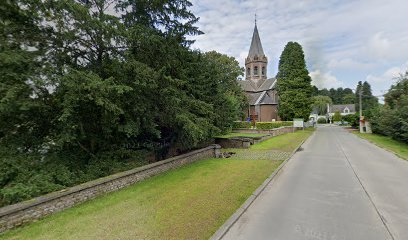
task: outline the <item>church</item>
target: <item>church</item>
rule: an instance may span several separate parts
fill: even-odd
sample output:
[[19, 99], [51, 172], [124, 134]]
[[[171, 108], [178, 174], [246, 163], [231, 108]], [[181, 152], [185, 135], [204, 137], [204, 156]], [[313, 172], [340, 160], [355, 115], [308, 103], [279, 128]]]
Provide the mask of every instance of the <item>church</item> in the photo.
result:
[[245, 80], [238, 81], [245, 93], [249, 101], [249, 105], [246, 113], [246, 117], [250, 117], [258, 122], [264, 122], [277, 121], [279, 120], [277, 108], [278, 106], [278, 96], [276, 88], [276, 78], [267, 78], [267, 70], [268, 58], [265, 56], [258, 31], [256, 22], [255, 25], [251, 43], [249, 53], [245, 61]]

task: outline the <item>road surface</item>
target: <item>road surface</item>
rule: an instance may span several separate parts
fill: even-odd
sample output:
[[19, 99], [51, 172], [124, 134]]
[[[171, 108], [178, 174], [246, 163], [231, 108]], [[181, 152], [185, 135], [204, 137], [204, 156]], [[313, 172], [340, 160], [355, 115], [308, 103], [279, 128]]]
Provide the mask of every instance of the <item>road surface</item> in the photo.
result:
[[250, 240], [263, 239], [289, 240], [296, 239], [306, 240], [310, 239], [327, 240], [363, 240], [389, 239], [404, 240], [408, 239], [408, 162], [338, 127], [319, 127], [312, 137], [307, 140], [300, 151], [296, 153], [283, 169], [281, 173], [273, 180], [225, 235], [223, 239], [246, 239]]

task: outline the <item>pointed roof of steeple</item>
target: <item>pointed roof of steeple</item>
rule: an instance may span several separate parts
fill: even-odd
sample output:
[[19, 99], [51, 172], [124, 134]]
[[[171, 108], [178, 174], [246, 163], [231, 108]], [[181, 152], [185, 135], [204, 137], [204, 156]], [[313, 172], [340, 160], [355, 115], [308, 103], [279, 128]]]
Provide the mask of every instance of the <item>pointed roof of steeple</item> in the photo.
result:
[[263, 50], [259, 35], [256, 23], [255, 22], [255, 26], [252, 39], [250, 48], [249, 52], [248, 57], [253, 57], [256, 55], [260, 57], [261, 56], [265, 55]]

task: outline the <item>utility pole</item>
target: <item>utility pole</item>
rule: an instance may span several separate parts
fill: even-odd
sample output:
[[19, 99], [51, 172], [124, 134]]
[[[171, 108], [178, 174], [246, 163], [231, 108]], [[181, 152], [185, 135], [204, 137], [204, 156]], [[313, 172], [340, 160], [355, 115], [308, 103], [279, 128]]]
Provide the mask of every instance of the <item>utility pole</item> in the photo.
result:
[[360, 129], [360, 133], [363, 133], [363, 128], [362, 123], [363, 125], [362, 118], [362, 88], [361, 86], [359, 93], [359, 113], [360, 117], [359, 122]]

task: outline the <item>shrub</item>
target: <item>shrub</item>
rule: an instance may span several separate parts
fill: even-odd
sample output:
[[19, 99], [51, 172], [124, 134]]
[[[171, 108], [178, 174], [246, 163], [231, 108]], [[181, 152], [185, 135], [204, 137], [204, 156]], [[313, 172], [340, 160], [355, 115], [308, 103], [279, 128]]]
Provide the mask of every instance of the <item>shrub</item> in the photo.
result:
[[256, 123], [256, 127], [257, 129], [266, 130], [277, 128], [285, 126], [293, 126], [293, 122], [291, 121], [277, 121], [275, 122], [258, 122]]
[[354, 114], [349, 114], [342, 117], [342, 121], [347, 122], [353, 127], [356, 128], [359, 126], [359, 117], [358, 113]]
[[318, 118], [317, 123], [322, 124], [328, 123], [327, 122], [326, 118]]
[[339, 111], [336, 111], [333, 116], [333, 122], [338, 122], [342, 120], [342, 117]]
[[82, 157], [78, 154], [66, 153], [62, 154], [50, 153], [46, 154], [30, 153], [23, 153], [0, 146], [0, 207], [22, 201], [68, 187], [121, 171], [128, 170], [146, 164], [145, 157], [145, 152], [141, 150], [130, 150], [125, 154], [115, 151], [99, 154], [92, 159], [88, 160]]
[[232, 125], [232, 128], [235, 129], [250, 129], [251, 127], [251, 122], [241, 121], [234, 121]]

